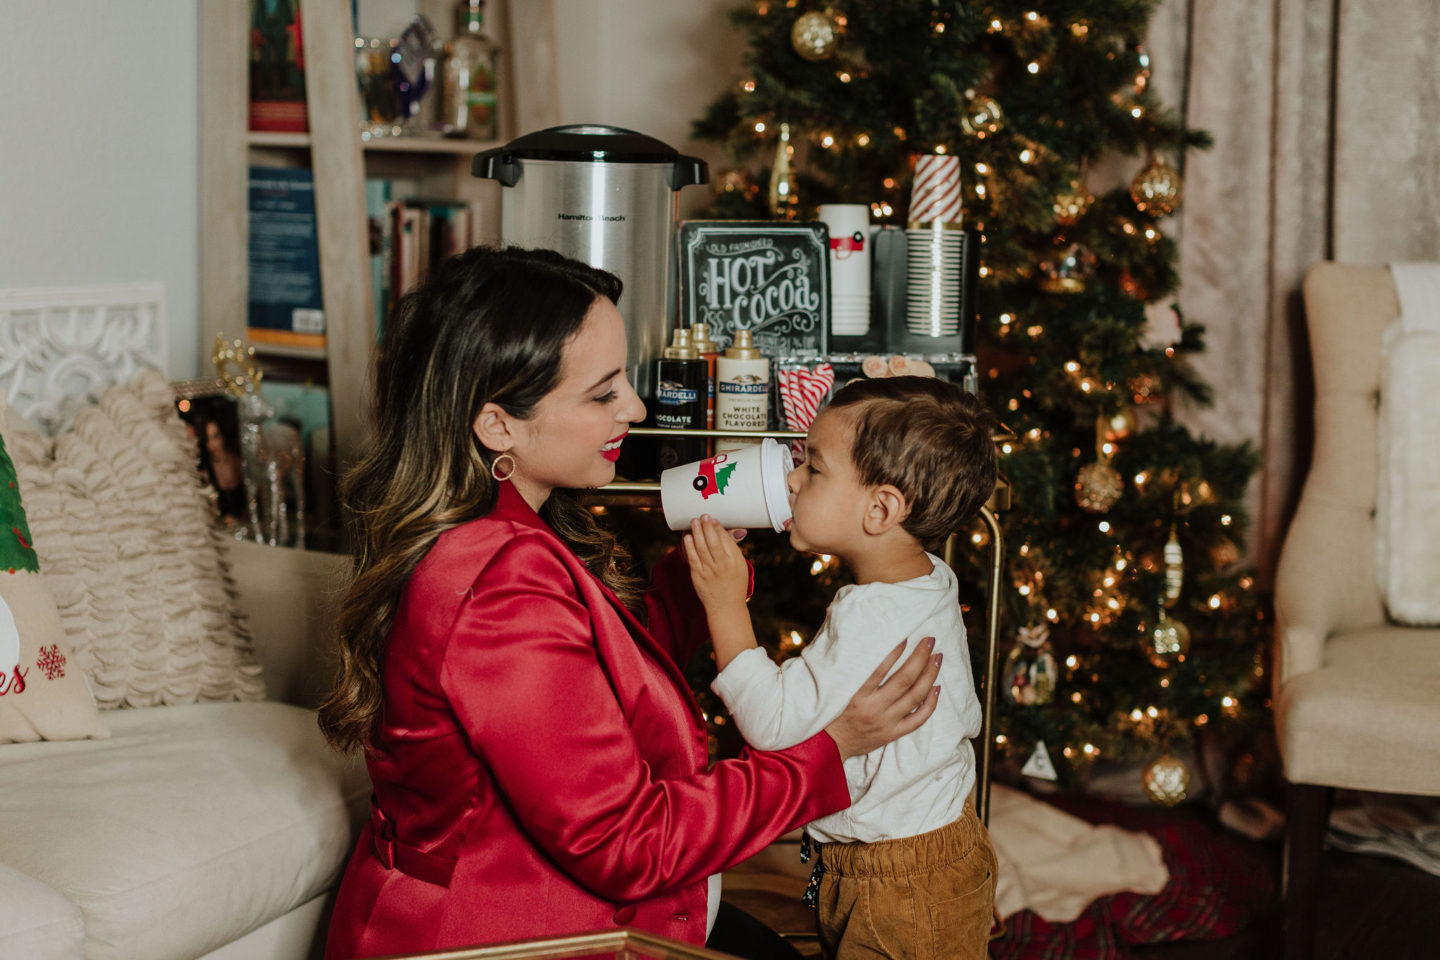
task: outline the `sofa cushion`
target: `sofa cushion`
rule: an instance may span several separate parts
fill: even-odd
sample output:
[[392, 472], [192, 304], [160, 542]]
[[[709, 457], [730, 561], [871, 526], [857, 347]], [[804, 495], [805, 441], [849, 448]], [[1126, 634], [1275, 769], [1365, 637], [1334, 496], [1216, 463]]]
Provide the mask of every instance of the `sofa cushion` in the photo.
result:
[[7, 438], [23, 485], [40, 562], [76, 656], [101, 708], [191, 703], [209, 700], [261, 700], [265, 690], [248, 634], [235, 609], [233, 593], [196, 466], [193, 446], [175, 409], [173, 390], [158, 372], [146, 371], [129, 383], [108, 388], [97, 405], [79, 411], [70, 430], [51, 441], [37, 432], [13, 430]]
[[19, 482], [3, 438], [9, 422], [5, 399], [0, 395], [0, 743], [46, 739], [54, 740], [105, 736], [107, 732], [81, 670], [76, 666], [54, 599], [42, 578]]
[[5, 905], [0, 912], [0, 957], [25, 958], [29, 960], [75, 960], [83, 954], [83, 920], [77, 907], [51, 888], [5, 865], [0, 863], [0, 903]]
[[337, 882], [368, 804], [369, 784], [362, 764], [335, 756], [321, 738], [312, 712], [278, 702], [205, 704], [116, 711], [109, 715], [111, 740], [16, 744], [0, 752], [0, 806], [6, 826], [0, 832], [0, 860], [53, 888], [77, 906], [84, 918], [88, 960], [183, 960], [211, 951], [310, 899]]

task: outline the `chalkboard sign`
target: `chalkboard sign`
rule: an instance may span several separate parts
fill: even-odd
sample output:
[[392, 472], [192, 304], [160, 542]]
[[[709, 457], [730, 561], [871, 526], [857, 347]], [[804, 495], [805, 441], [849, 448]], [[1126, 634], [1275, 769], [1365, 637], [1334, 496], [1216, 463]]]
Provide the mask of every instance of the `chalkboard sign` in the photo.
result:
[[706, 323], [721, 350], [732, 341], [735, 330], [751, 329], [756, 347], [767, 357], [823, 355], [826, 351], [830, 309], [828, 231], [822, 222], [719, 221], [683, 221], [678, 233], [679, 257], [680, 324]]

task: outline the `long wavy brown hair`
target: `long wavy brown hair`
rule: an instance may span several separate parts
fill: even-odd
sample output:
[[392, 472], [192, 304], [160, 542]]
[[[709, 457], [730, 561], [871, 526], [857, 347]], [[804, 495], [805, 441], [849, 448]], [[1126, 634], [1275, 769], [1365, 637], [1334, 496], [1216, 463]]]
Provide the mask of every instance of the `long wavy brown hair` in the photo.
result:
[[[620, 278], [551, 251], [476, 247], [443, 263], [423, 284], [400, 300], [375, 362], [372, 440], [361, 459], [343, 478], [342, 494], [355, 555], [353, 576], [338, 617], [338, 665], [332, 688], [319, 710], [319, 726], [333, 748], [348, 753], [366, 745], [383, 703], [382, 671], [388, 639], [407, 580], [439, 536], [447, 530], [487, 514], [495, 505], [498, 485], [491, 473], [491, 455], [471, 429], [483, 405], [492, 401], [514, 416], [525, 419], [561, 379], [562, 354], [598, 297], [618, 302], [622, 287]], [[556, 490], [547, 499], [539, 514], [582, 561], [631, 608], [638, 607], [639, 587], [627, 572], [627, 558], [614, 536], [602, 530], [571, 492]]]

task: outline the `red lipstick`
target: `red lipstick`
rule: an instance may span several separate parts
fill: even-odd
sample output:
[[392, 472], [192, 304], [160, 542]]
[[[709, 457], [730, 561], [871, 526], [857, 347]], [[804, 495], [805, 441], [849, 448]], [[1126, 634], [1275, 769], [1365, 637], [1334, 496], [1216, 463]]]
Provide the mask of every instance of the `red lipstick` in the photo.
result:
[[610, 440], [602, 447], [601, 454], [603, 457], [612, 463], [618, 461], [622, 441], [628, 434], [628, 430], [626, 432]]

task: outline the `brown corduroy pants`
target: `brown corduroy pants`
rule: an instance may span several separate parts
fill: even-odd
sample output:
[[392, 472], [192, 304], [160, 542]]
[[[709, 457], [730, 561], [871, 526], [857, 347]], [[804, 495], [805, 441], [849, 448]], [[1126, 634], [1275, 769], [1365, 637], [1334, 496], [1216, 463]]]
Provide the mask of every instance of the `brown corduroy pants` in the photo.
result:
[[835, 960], [872, 960], [876, 957], [915, 960], [980, 960], [987, 957], [997, 879], [997, 860], [987, 831], [968, 800], [961, 818], [946, 826], [917, 836], [872, 843], [827, 843], [818, 845], [823, 870], [818, 893], [817, 930], [825, 957]]

